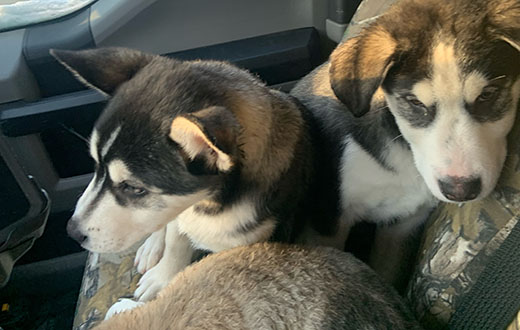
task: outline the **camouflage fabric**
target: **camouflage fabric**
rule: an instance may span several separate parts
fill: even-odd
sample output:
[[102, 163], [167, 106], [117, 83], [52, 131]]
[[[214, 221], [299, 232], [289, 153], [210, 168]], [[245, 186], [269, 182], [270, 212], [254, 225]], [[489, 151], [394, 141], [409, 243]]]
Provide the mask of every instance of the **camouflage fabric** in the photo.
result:
[[90, 329], [103, 319], [109, 307], [121, 297], [131, 297], [136, 288], [137, 283], [141, 275], [136, 270], [134, 266], [134, 256], [141, 242], [123, 254], [104, 254], [90, 253], [86, 265], [81, 288], [78, 300], [74, 322], [73, 329], [82, 330]]

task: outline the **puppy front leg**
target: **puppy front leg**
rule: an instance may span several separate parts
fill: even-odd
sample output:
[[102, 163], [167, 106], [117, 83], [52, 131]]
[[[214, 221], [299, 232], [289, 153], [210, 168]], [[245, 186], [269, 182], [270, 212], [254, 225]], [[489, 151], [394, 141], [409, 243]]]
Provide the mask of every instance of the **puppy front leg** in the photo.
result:
[[172, 221], [166, 226], [165, 247], [163, 256], [157, 265], [147, 271], [139, 281], [137, 289], [133, 295], [141, 301], [147, 301], [153, 299], [159, 291], [167, 285], [175, 275], [189, 265], [194, 251], [188, 237], [180, 233], [178, 229], [177, 221]]
[[136, 254], [134, 264], [137, 268], [137, 270], [140, 274], [144, 274], [148, 270], [155, 266], [162, 257], [164, 252], [165, 245], [166, 229], [167, 226], [165, 226], [157, 231], [151, 234], [146, 240], [139, 248]]
[[369, 265], [385, 280], [396, 288], [401, 294], [406, 289], [412, 264], [414, 260], [419, 246], [421, 229], [423, 224], [433, 208], [424, 206], [420, 208], [415, 214], [408, 218], [404, 219], [399, 223], [385, 226], [379, 226], [376, 230], [375, 238], [369, 258]]

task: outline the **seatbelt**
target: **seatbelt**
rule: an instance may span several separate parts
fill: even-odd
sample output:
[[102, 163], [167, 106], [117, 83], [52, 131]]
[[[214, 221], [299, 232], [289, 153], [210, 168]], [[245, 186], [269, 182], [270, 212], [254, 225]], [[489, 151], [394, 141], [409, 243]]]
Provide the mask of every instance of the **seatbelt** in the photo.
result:
[[505, 329], [514, 319], [520, 308], [520, 216], [516, 216], [518, 222], [505, 240], [495, 252], [477, 280], [469, 292], [464, 298], [452, 317], [448, 325], [448, 329], [472, 329]]

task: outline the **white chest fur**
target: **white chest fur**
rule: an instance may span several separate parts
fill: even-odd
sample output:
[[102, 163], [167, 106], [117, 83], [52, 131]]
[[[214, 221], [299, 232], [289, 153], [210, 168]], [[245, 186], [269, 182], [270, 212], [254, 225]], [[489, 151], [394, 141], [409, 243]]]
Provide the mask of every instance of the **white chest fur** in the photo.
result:
[[411, 152], [398, 143], [392, 141], [388, 145], [388, 152], [386, 160], [393, 170], [386, 169], [380, 164], [356, 142], [348, 137], [346, 147], [342, 156], [341, 179], [341, 189], [342, 205], [349, 218], [353, 220], [361, 219], [376, 222], [389, 222], [395, 219], [408, 217], [417, 212], [420, 207], [429, 206], [433, 207], [437, 202], [427, 187], [415, 166]]
[[[243, 201], [236, 204], [227, 210], [216, 215], [209, 215], [200, 213], [194, 211], [194, 207], [189, 208], [177, 217], [179, 231], [189, 237], [195, 247], [201, 249], [217, 252], [239, 246], [267, 240], [271, 235], [275, 227], [275, 221], [272, 219], [264, 219], [261, 224], [257, 226], [253, 226], [256, 222], [256, 213], [254, 203], [247, 201]], [[253, 229], [246, 229], [251, 226]]]

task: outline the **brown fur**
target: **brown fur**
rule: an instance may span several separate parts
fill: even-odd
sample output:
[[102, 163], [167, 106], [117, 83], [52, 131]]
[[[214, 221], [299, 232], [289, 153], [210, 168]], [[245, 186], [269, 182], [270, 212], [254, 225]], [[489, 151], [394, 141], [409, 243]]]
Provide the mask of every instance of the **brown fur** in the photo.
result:
[[477, 0], [473, 1], [457, 0], [442, 4], [435, 0], [403, 0], [397, 2], [370, 26], [362, 31], [359, 36], [346, 41], [338, 46], [330, 56], [330, 84], [336, 95], [357, 117], [365, 114], [370, 108], [371, 97], [381, 85], [392, 62], [405, 57], [410, 53], [414, 53], [413, 57], [420, 59], [424, 62], [413, 63], [414, 67], [426, 68], [429, 57], [419, 53], [430, 45], [435, 42], [431, 36], [442, 35], [447, 39], [456, 37], [457, 42], [455, 46], [469, 61], [484, 47], [482, 43], [500, 39], [504, 40], [520, 51], [520, 3], [516, 0]]
[[[215, 167], [219, 170], [224, 172], [229, 171], [233, 164], [233, 160], [223, 151], [212, 142], [204, 132], [204, 125], [199, 123], [201, 119], [207, 119], [212, 120], [212, 115], [214, 112], [225, 113], [228, 111], [224, 108], [218, 107], [212, 107], [187, 115], [182, 115], [175, 118], [172, 123], [170, 133], [170, 137], [181, 146], [184, 152], [188, 154], [191, 161], [201, 154], [209, 167]], [[220, 122], [216, 125], [220, 134], [215, 139], [221, 143], [232, 144], [236, 144], [235, 126], [228, 122], [234, 120], [233, 116], [222, 116], [229, 121], [224, 123], [217, 117]]]
[[238, 139], [244, 153], [243, 164], [244, 175], [261, 178], [263, 182], [270, 183], [279, 180], [281, 174], [289, 168], [297, 144], [302, 137], [303, 119], [299, 110], [287, 103], [277, 91], [270, 91], [269, 99], [259, 95], [249, 95], [245, 98], [235, 94], [237, 107], [241, 111], [236, 111], [235, 115], [243, 128], [242, 136]]
[[250, 246], [236, 248], [210, 256], [180, 272], [160, 294], [157, 299], [133, 310], [118, 314], [98, 326], [95, 330], [122, 329], [333, 329], [418, 329], [419, 327], [407, 308], [395, 292], [385, 286], [369, 268], [348, 254], [331, 248], [307, 248], [276, 244], [261, 243]]
[[[356, 115], [362, 115], [370, 108], [371, 96], [380, 85], [385, 74], [391, 63], [391, 58], [397, 46], [396, 41], [392, 39], [391, 35], [383, 29], [374, 29], [374, 31], [362, 38], [361, 37], [353, 38], [344, 43], [340, 44], [331, 55], [330, 76], [331, 85], [337, 95], [344, 103], [350, 105], [349, 109]], [[353, 83], [358, 90], [357, 93], [351, 93]], [[365, 96], [369, 93], [364, 93], [365, 88], [372, 90], [369, 96]]]
[[[222, 64], [218, 68], [228, 77], [229, 83], [225, 91], [229, 109], [236, 118], [241, 128], [237, 141], [243, 156], [240, 160], [243, 176], [254, 181], [258, 184], [264, 185], [268, 190], [290, 166], [293, 159], [295, 149], [302, 138], [307, 133], [303, 133], [304, 122], [299, 109], [281, 93], [268, 89], [256, 79], [246, 72]], [[207, 65], [209, 70], [215, 70], [218, 65], [217, 62], [195, 62], [200, 66]]]

